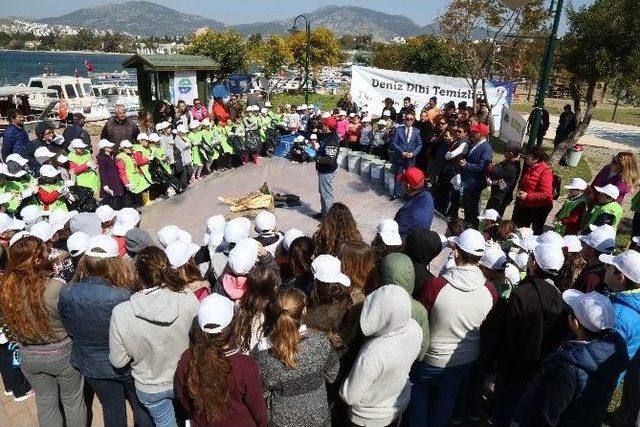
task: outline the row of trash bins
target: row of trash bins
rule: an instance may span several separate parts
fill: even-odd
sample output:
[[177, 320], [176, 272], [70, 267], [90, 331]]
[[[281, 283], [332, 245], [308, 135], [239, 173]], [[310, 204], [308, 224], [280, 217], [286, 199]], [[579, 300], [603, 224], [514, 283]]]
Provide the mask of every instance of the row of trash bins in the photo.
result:
[[341, 168], [358, 175], [365, 180], [369, 181], [373, 188], [379, 191], [383, 191], [390, 196], [394, 194], [395, 178], [393, 171], [392, 163], [381, 159], [379, 157], [359, 151], [352, 150], [348, 148], [340, 148], [338, 159], [338, 163]]

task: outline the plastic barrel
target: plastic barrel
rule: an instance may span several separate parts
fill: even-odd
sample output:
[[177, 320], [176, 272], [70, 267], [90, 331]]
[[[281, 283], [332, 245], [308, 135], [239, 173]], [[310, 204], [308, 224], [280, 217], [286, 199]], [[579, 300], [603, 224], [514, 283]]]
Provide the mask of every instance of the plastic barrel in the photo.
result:
[[582, 156], [584, 152], [584, 148], [580, 145], [576, 144], [573, 148], [572, 146], [568, 151], [568, 154], [566, 158], [566, 162], [568, 166], [573, 167], [577, 167]]
[[348, 171], [354, 173], [359, 174], [360, 164], [360, 163], [362, 159], [362, 154], [361, 153], [356, 151], [351, 151], [353, 152], [348, 153]]
[[344, 168], [342, 169], [348, 170], [348, 153], [352, 151], [351, 150], [347, 148], [340, 148], [337, 159], [339, 167]]
[[370, 172], [371, 184], [376, 187], [384, 187], [384, 175], [385, 161], [378, 159], [374, 159], [371, 163], [370, 168]]
[[390, 163], [385, 163], [384, 176], [385, 185], [385, 189], [390, 196], [394, 194], [395, 182], [395, 176], [393, 170], [392, 164]]
[[367, 179], [367, 180], [370, 179], [370, 175], [371, 165], [374, 157], [368, 154], [364, 154], [360, 163], [360, 168], [359, 172], [360, 176]]

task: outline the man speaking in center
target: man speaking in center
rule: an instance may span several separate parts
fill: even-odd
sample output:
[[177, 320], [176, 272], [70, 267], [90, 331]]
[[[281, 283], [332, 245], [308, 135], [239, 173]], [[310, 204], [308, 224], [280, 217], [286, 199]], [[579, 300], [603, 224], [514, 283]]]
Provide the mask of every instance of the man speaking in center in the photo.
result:
[[405, 112], [404, 123], [396, 129], [393, 137], [390, 142], [390, 153], [392, 157], [390, 160], [393, 164], [395, 180], [394, 193], [390, 200], [394, 200], [402, 195], [403, 185], [400, 178], [407, 168], [415, 166], [416, 162], [416, 157], [420, 151], [422, 146], [421, 138], [419, 129], [413, 126], [415, 121], [415, 111]]

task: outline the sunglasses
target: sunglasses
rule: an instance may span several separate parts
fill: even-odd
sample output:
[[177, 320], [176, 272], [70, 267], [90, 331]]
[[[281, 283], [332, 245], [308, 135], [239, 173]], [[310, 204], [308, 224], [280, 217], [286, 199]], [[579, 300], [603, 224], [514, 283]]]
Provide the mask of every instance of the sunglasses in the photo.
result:
[[415, 118], [405, 118], [405, 121], [415, 121]]

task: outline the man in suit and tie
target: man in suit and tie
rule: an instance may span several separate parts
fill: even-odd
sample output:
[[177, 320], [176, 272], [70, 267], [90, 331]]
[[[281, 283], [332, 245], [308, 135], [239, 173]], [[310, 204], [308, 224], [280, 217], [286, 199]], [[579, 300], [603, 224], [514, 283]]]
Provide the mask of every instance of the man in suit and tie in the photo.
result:
[[395, 179], [394, 194], [390, 200], [394, 200], [402, 195], [404, 185], [400, 178], [407, 168], [415, 166], [416, 162], [416, 158], [422, 147], [421, 137], [419, 129], [413, 126], [415, 121], [415, 111], [409, 111], [405, 113], [404, 124], [397, 128], [393, 137], [390, 142], [390, 148], [391, 160], [393, 164]]

